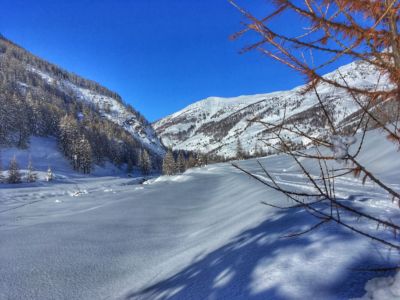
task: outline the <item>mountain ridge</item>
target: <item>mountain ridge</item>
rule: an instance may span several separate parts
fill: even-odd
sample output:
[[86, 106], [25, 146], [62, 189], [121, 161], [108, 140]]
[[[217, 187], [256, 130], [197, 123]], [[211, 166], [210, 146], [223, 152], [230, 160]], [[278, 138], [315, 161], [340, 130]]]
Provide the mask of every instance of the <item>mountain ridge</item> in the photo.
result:
[[[250, 154], [255, 154], [258, 148], [267, 148], [261, 141], [265, 136], [266, 128], [256, 123], [250, 124], [245, 120], [256, 118], [273, 123], [281, 121], [284, 115], [288, 119], [307, 130], [307, 123], [315, 124], [319, 123], [321, 129], [319, 134], [325, 134], [323, 116], [318, 110], [319, 103], [317, 97], [311, 93], [302, 95], [306, 85], [301, 85], [289, 90], [269, 93], [225, 98], [219, 97], [210, 97], [196, 102], [154, 123], [153, 126], [165, 145], [175, 150], [198, 151], [220, 155], [230, 158], [235, 157], [237, 140], [241, 140], [246, 151]], [[324, 76], [337, 81], [344, 80], [351, 86], [357, 86], [365, 88], [387, 88], [389, 81], [385, 78], [379, 83], [379, 71], [364, 62], [356, 61], [338, 68]], [[360, 110], [344, 90], [333, 88], [324, 82], [318, 86], [318, 91], [321, 95], [324, 103], [328, 106], [333, 118], [338, 125], [348, 117]], [[304, 140], [295, 140], [301, 147], [308, 142]], [[298, 119], [305, 119], [300, 123]]]

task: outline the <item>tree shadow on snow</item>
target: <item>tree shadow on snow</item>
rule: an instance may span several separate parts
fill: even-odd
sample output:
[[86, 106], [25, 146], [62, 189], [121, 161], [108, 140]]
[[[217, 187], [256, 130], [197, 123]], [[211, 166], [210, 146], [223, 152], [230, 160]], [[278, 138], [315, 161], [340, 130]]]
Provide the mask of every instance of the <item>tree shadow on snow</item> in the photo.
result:
[[[354, 269], [369, 266], [375, 266], [379, 264], [374, 255], [365, 251], [359, 255], [357, 259], [353, 259], [327, 280], [315, 284], [314, 279], [320, 277], [316, 272], [321, 272], [321, 262], [315, 262], [323, 251], [329, 251], [330, 246], [340, 243], [350, 243], [359, 238], [351, 233], [343, 230], [334, 224], [323, 227], [308, 235], [304, 235], [294, 238], [276, 238], [290, 232], [298, 232], [310, 223], [308, 214], [302, 210], [298, 210], [278, 214], [255, 227], [247, 230], [232, 239], [229, 243], [210, 253], [193, 261], [190, 265], [171, 277], [161, 281], [140, 291], [127, 295], [125, 299], [180, 299], [184, 300], [193, 299], [247, 299], [251, 300], [272, 299], [304, 299], [301, 295], [291, 294], [287, 292], [288, 285], [305, 286], [308, 294], [313, 295], [312, 299], [326, 299], [323, 295], [335, 295], [335, 299], [346, 299], [364, 294], [364, 286], [367, 280], [384, 274], [378, 274], [371, 272], [355, 272]], [[335, 256], [343, 253], [332, 253], [333, 257], [324, 258], [323, 267], [327, 270], [335, 265]], [[302, 253], [300, 261], [292, 260], [298, 253]], [[254, 280], [264, 288], [258, 290], [254, 285]], [[264, 274], [258, 272], [261, 266], [266, 266]], [[318, 270], [313, 269], [313, 262], [318, 266]], [[282, 281], [286, 281], [284, 290], [281, 285]]]

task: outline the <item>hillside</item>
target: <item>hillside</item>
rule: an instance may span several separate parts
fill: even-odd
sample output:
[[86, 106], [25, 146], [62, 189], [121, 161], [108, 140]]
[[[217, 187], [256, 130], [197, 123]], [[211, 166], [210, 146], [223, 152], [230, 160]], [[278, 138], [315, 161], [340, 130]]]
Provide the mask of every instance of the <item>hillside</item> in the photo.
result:
[[[296, 125], [300, 129], [306, 131], [315, 128], [320, 128], [312, 134], [316, 136], [324, 134], [326, 119], [315, 93], [301, 93], [306, 86], [300, 86], [288, 91], [283, 91], [266, 94], [243, 96], [232, 98], [223, 98], [213, 97], [202, 100], [156, 122], [153, 126], [165, 145], [174, 149], [190, 150], [216, 154], [228, 157], [236, 156], [237, 141], [240, 140], [244, 150], [251, 154], [266, 148], [262, 139], [269, 139], [274, 136], [267, 131], [265, 126], [257, 122], [249, 123], [250, 119], [256, 118], [261, 121], [279, 125], [285, 115], [287, 125], [292, 126]], [[331, 118], [338, 127], [344, 130], [356, 120], [360, 109], [350, 96], [342, 90], [336, 89], [321, 83], [317, 89], [322, 101], [327, 107]], [[349, 86], [360, 87], [372, 89], [383, 89], [387, 88], [386, 80], [380, 76], [378, 71], [366, 63], [358, 61], [342, 67], [324, 76], [340, 81], [344, 78]], [[307, 145], [308, 141], [301, 139], [293, 139], [292, 142], [301, 146]], [[291, 133], [287, 131], [287, 137], [290, 138]], [[275, 145], [280, 141], [274, 140]]]
[[[109, 161], [117, 165], [128, 164], [138, 165], [140, 153], [145, 149], [149, 152], [156, 167], [164, 152], [164, 148], [148, 121], [138, 112], [124, 102], [119, 95], [96, 83], [66, 71], [33, 55], [0, 35], [0, 123], [4, 125], [0, 130], [0, 145], [26, 148], [29, 143], [30, 136], [55, 136], [61, 144], [70, 145], [76, 143], [73, 148], [78, 150], [64, 149], [65, 154], [70, 160], [84, 150], [91, 156], [91, 162], [100, 164]], [[62, 132], [62, 128], [70, 130], [70, 132]]]

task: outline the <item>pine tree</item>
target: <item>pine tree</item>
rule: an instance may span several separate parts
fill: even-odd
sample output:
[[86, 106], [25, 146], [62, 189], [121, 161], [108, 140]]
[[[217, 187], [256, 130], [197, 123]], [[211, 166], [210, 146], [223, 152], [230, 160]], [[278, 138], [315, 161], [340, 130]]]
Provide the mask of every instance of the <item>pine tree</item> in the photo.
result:
[[203, 156], [201, 154], [197, 154], [196, 157], [196, 165], [194, 166], [198, 167], [202, 167], [204, 165], [203, 160]]
[[192, 154], [190, 154], [188, 158], [187, 163], [186, 169], [192, 168], [196, 167], [196, 159], [194, 155]]
[[171, 150], [168, 150], [163, 160], [163, 166], [162, 164], [163, 174], [166, 175], [173, 175], [175, 171], [175, 160], [173, 154]]
[[14, 118], [16, 110], [15, 105], [10, 94], [2, 90], [2, 93], [0, 95], [0, 125], [1, 123], [0, 130], [0, 144], [9, 144], [11, 140], [11, 133], [14, 133], [15, 129], [15, 118]]
[[245, 153], [242, 145], [240, 139], [237, 140], [236, 153], [236, 159], [241, 160], [245, 158]]
[[26, 148], [29, 140], [30, 133], [29, 114], [30, 116], [29, 108], [26, 102], [20, 98], [17, 94], [13, 94], [12, 100], [14, 103], [17, 110], [15, 116], [18, 117], [15, 121], [14, 127], [17, 131], [17, 146], [20, 148]]
[[79, 130], [78, 125], [76, 121], [73, 117], [69, 115], [65, 115], [65, 116], [61, 118], [59, 126], [59, 141], [62, 151], [66, 157], [73, 161], [74, 170], [76, 167], [75, 158], [77, 145], [76, 143], [79, 137]]
[[48, 180], [48, 182], [53, 180], [54, 179], [54, 175], [51, 167], [49, 166], [47, 171], [46, 180], [47, 182]]
[[5, 180], [3, 173], [2, 163], [2, 159], [0, 154], [0, 183], [3, 183]]
[[182, 152], [179, 152], [178, 158], [177, 159], [176, 168], [177, 173], [184, 173], [186, 171], [186, 167], [185, 158]]
[[208, 165], [209, 161], [208, 155], [207, 154], [203, 154], [201, 155], [202, 159], [202, 165], [204, 166]]
[[257, 142], [254, 149], [254, 157], [259, 157], [261, 156], [261, 152], [258, 144]]
[[79, 125], [74, 117], [70, 115], [66, 115], [60, 120], [59, 131], [59, 142], [62, 150], [65, 155], [72, 161], [73, 169], [87, 174], [91, 172], [92, 166], [92, 149], [88, 139], [87, 139], [85, 135], [80, 133]]
[[50, 120], [46, 120], [42, 113], [43, 107], [44, 105], [40, 103], [40, 101], [33, 100], [32, 93], [28, 92], [25, 97], [25, 101], [30, 108], [31, 112], [30, 120], [29, 125], [31, 128], [32, 133], [36, 135], [46, 135], [50, 132], [46, 132], [46, 122]]
[[78, 162], [77, 166], [77, 170], [81, 171], [85, 174], [89, 174], [91, 172], [92, 164], [92, 150], [89, 141], [83, 136], [81, 136], [78, 142], [77, 153], [78, 158], [77, 159]]
[[12, 160], [10, 162], [8, 173], [7, 182], [11, 184], [15, 184], [20, 183], [22, 182], [21, 178], [22, 178], [20, 171], [20, 169], [15, 156], [14, 156]]
[[31, 157], [30, 156], [28, 166], [28, 171], [27, 176], [26, 178], [27, 182], [34, 182], [36, 181], [38, 177], [37, 174], [34, 169], [31, 159]]
[[148, 175], [150, 172], [152, 167], [151, 164], [151, 160], [147, 150], [145, 148], [141, 153], [140, 165], [141, 169], [143, 175]]
[[128, 173], [132, 173], [133, 171], [133, 162], [131, 158], [129, 158], [127, 164], [126, 172]]

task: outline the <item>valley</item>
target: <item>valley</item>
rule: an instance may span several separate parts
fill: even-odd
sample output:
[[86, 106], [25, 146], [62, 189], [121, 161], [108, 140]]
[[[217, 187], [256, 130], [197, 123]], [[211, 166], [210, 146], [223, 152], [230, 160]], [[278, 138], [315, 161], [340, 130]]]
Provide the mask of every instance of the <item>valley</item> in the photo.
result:
[[47, 1], [0, 1], [2, 13], [0, 24], [0, 300], [400, 300], [400, 1], [351, 0], [199, 1]]

